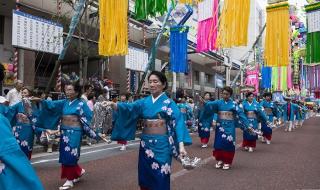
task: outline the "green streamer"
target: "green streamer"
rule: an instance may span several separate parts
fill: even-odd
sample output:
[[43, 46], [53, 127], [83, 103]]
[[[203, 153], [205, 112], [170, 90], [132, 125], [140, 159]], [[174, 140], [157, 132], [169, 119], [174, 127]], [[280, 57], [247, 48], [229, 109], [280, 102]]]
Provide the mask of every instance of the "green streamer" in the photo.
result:
[[308, 33], [307, 36], [307, 48], [306, 63], [308, 64], [315, 65], [320, 64], [320, 32], [314, 32], [312, 33]]
[[284, 91], [288, 89], [287, 79], [288, 77], [287, 68], [288, 67], [285, 66], [281, 67], [281, 85], [280, 90]]
[[135, 18], [138, 20], [144, 20], [150, 17], [162, 16], [167, 10], [167, 0], [136, 0], [135, 3]]
[[272, 67], [272, 91], [274, 91], [278, 90], [278, 67]]

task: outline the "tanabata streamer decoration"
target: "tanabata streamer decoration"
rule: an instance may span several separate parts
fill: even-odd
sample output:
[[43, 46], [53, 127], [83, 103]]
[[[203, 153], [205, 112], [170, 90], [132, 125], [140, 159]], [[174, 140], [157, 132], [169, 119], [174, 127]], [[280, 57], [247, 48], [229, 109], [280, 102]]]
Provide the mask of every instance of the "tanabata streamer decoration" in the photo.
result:
[[177, 26], [175, 27], [171, 27], [170, 32], [170, 59], [171, 71], [179, 73], [188, 73], [187, 68], [188, 70], [187, 63], [187, 36], [189, 28], [185, 26]]
[[189, 4], [198, 3], [202, 1], [203, 0], [179, 0], [179, 3]]
[[128, 0], [99, 0], [99, 14], [100, 26], [99, 49], [99, 55], [105, 56], [126, 55], [128, 52], [128, 20], [127, 16], [128, 6]]
[[135, 3], [135, 18], [138, 20], [144, 20], [148, 18], [149, 17], [154, 17], [163, 15], [167, 10], [167, 0], [136, 0]]
[[218, 35], [218, 48], [228, 48], [236, 46], [247, 46], [248, 36], [248, 28], [250, 12], [250, 0], [225, 0], [222, 13], [220, 19], [220, 25]]
[[290, 53], [290, 37], [289, 14], [289, 6], [288, 2], [283, 2], [281, 3], [273, 4], [267, 7], [266, 35], [265, 50], [265, 57], [266, 65], [271, 67], [280, 66], [287, 66], [290, 61], [289, 51]]
[[306, 64], [311, 65], [316, 65], [320, 64], [320, 2], [318, 3], [317, 3], [305, 6], [305, 9], [307, 13], [307, 23], [308, 27], [307, 42], [307, 47]]
[[306, 80], [308, 84], [309, 85], [307, 85], [310, 90], [313, 90], [320, 89], [320, 65], [315, 65], [317, 66], [307, 66], [305, 67], [306, 71]]
[[272, 67], [272, 90], [275, 91], [285, 91], [291, 88], [292, 88], [292, 78], [291, 65], [287, 65], [289, 66], [276, 67]]
[[203, 2], [199, 3], [198, 8], [199, 12], [197, 38], [197, 51], [200, 52], [204, 52], [208, 51], [215, 50], [217, 49], [216, 45], [218, 26], [219, 3], [219, 0], [204, 0]]
[[262, 88], [269, 89], [271, 89], [271, 83], [272, 71], [272, 67], [268, 67], [264, 66], [262, 68]]

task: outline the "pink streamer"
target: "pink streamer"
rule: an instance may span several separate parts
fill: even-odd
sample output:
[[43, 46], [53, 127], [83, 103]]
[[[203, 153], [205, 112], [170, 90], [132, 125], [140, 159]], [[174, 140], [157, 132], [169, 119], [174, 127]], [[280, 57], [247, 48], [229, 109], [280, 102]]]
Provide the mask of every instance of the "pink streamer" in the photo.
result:
[[203, 52], [215, 50], [217, 49], [216, 43], [217, 39], [218, 26], [218, 5], [219, 1], [218, 0], [214, 0], [213, 15], [211, 18], [198, 22], [197, 41], [197, 52]]

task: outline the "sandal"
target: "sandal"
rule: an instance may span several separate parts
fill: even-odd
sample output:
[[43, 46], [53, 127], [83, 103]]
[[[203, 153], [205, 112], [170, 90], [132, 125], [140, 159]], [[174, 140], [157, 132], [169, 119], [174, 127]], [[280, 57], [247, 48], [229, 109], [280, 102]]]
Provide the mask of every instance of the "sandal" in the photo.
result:
[[223, 162], [222, 161], [218, 161], [215, 166], [217, 169], [221, 168], [223, 164]]
[[73, 183], [75, 183], [79, 182], [81, 178], [86, 172], [83, 168], [79, 177], [73, 180]]
[[230, 165], [228, 164], [224, 164], [222, 168], [224, 170], [229, 170], [230, 169]]
[[73, 185], [73, 181], [67, 180], [63, 186], [59, 187], [59, 190], [65, 190], [73, 188], [74, 184]]

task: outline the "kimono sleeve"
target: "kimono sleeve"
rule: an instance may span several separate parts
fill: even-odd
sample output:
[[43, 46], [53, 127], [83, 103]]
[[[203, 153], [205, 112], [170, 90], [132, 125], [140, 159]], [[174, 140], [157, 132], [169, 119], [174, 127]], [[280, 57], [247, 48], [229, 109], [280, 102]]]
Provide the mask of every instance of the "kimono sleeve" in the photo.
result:
[[234, 114], [239, 117], [237, 117], [238, 124], [236, 125], [240, 126], [241, 129], [245, 129], [249, 127], [249, 125], [251, 125], [246, 116], [242, 108], [239, 108], [241, 107], [237, 104], [235, 104], [235, 106], [233, 110]]
[[218, 114], [216, 112], [215, 114], [214, 112], [212, 121], [215, 122], [216, 122], [218, 118]]
[[136, 127], [138, 119], [142, 116], [142, 112], [143, 106], [145, 99], [141, 99], [131, 103], [117, 103], [117, 111], [114, 112], [113, 117], [114, 128], [113, 128], [111, 136], [111, 140], [134, 140], [135, 138]]
[[66, 100], [58, 100], [54, 101], [48, 100], [44, 100], [42, 101], [41, 102], [41, 107], [42, 109], [40, 111], [39, 116], [36, 123], [36, 127], [53, 130], [57, 130], [57, 127], [61, 117], [62, 116], [63, 108], [64, 105]]
[[94, 130], [90, 126], [93, 117], [93, 113], [89, 107], [86, 103], [83, 103], [81, 108], [80, 115], [80, 119], [84, 133], [89, 137], [95, 139], [99, 138], [98, 137], [98, 136]]
[[5, 115], [7, 119], [8, 119], [11, 124], [11, 125], [15, 125], [15, 117], [18, 112], [20, 104], [22, 103], [20, 102], [16, 104], [8, 107], [6, 115]]
[[207, 102], [204, 104], [203, 110], [200, 116], [200, 119], [199, 126], [202, 126], [206, 128], [210, 128], [215, 113], [216, 114], [217, 114], [218, 108], [218, 100], [215, 101]]
[[256, 113], [257, 113], [259, 120], [261, 120], [263, 122], [267, 122], [268, 121], [268, 117], [267, 116], [263, 110], [263, 107], [258, 104], [257, 107]]
[[273, 115], [274, 117], [278, 117], [279, 113], [278, 109], [276, 104], [273, 103], [272, 108]]
[[172, 110], [173, 117], [175, 121], [175, 125], [176, 141], [178, 143], [182, 142], [186, 145], [190, 145], [192, 144], [192, 140], [185, 124], [184, 119], [177, 105], [173, 102], [170, 105], [170, 107]]

